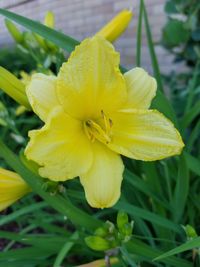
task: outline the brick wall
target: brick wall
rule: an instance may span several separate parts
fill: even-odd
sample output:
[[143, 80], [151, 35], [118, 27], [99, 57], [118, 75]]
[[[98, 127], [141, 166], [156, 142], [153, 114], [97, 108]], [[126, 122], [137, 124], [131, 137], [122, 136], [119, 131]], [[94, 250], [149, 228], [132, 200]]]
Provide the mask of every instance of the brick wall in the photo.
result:
[[[29, 18], [42, 21], [46, 11], [50, 10], [54, 12], [56, 17], [56, 28], [73, 37], [79, 40], [81, 40], [87, 36], [91, 36], [97, 31], [118, 12], [122, 9], [132, 7], [135, 15], [129, 27], [125, 33], [115, 44], [116, 48], [121, 52], [121, 60], [122, 64], [129, 68], [133, 67], [135, 64], [136, 36], [136, 28], [139, 9], [139, 0], [0, 0], [0, 7], [6, 8], [12, 11], [25, 16]], [[161, 29], [165, 22], [166, 18], [164, 12], [164, 5], [165, 1], [161, 0], [146, 0], [147, 11], [148, 11], [151, 28], [153, 35], [154, 42], [158, 42], [161, 35]], [[162, 72], [168, 72], [175, 66], [172, 63], [173, 58], [161, 46], [157, 45], [156, 50], [161, 68]], [[4, 25], [2, 16], [0, 19], [0, 47], [10, 44], [12, 40], [7, 31]], [[142, 66], [151, 71], [149, 54], [145, 37], [142, 44]]]

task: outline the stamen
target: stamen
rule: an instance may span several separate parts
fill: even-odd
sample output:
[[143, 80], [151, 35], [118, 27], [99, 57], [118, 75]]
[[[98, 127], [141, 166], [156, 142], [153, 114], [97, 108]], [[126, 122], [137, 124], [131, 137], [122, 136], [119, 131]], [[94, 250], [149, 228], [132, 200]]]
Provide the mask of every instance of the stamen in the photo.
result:
[[103, 143], [105, 143], [107, 144], [111, 142], [111, 134], [112, 120], [107, 118], [102, 109], [101, 111], [101, 115], [103, 119], [103, 121], [104, 127], [100, 126], [99, 124], [94, 121], [90, 119], [84, 122], [84, 130], [87, 136], [91, 142], [94, 142], [95, 140], [96, 139]]

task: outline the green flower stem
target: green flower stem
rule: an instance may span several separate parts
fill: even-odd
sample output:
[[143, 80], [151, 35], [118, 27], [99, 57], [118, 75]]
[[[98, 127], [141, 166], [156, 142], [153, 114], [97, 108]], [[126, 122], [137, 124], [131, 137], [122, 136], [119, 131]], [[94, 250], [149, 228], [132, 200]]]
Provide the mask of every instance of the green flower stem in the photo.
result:
[[4, 144], [2, 140], [0, 140], [0, 155], [14, 171], [16, 171], [32, 189], [35, 192], [39, 195], [51, 205], [55, 209], [64, 215], [68, 218], [76, 225], [81, 226], [85, 228], [89, 231], [93, 231], [94, 230], [101, 225], [101, 221], [95, 218], [74, 206], [68, 198], [64, 198], [60, 195], [56, 194], [57, 195], [52, 195], [42, 189], [43, 185], [43, 180], [40, 176], [33, 173], [24, 166], [16, 155]]

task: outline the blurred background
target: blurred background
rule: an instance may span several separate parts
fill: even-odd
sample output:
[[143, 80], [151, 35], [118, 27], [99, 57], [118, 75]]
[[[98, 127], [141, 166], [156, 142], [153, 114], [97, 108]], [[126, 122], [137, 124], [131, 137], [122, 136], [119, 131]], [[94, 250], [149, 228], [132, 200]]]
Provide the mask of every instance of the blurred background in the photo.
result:
[[[134, 15], [131, 23], [125, 33], [116, 41], [115, 46], [121, 53], [121, 61], [123, 65], [129, 68], [133, 67], [135, 65], [136, 31], [139, 8], [139, 0], [59, 0], [0, 0], [0, 7], [7, 9], [35, 20], [43, 21], [46, 11], [50, 10], [54, 12], [56, 20], [56, 29], [60, 30], [78, 40], [81, 40], [86, 37], [94, 34], [107, 22], [121, 10], [125, 8], [132, 8]], [[183, 69], [183, 63], [174, 65], [173, 62], [174, 56], [159, 44], [162, 36], [162, 29], [166, 22], [167, 18], [164, 9], [166, 1], [160, 0], [148, 0], [146, 3], [149, 18], [154, 41], [156, 45], [156, 50], [162, 74], [168, 74], [175, 69]], [[10, 46], [13, 42], [13, 41], [4, 24], [2, 15], [0, 18], [0, 48]], [[142, 66], [146, 69], [151, 72], [151, 67], [150, 60], [146, 38], [143, 38], [142, 49]]]

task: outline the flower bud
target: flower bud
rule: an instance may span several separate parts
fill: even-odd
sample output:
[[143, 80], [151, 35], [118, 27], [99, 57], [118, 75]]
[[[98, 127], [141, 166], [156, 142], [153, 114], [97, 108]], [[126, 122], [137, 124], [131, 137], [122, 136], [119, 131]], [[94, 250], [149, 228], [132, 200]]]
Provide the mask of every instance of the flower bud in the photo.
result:
[[188, 238], [194, 238], [198, 236], [195, 229], [190, 225], [189, 224], [183, 227], [185, 231]]
[[55, 24], [55, 20], [54, 13], [50, 11], [48, 11], [45, 16], [44, 23], [44, 25], [48, 26], [50, 28], [54, 28]]
[[128, 217], [127, 213], [123, 212], [124, 211], [119, 211], [117, 215], [117, 225], [119, 229], [123, 228], [124, 225], [128, 223]]
[[26, 194], [32, 190], [30, 188], [17, 173], [0, 168], [0, 211], [1, 211], [9, 206], [22, 197]]
[[96, 229], [94, 233], [94, 235], [98, 236], [103, 237], [107, 236], [108, 232], [107, 229], [103, 228], [104, 227], [100, 227]]
[[12, 74], [4, 68], [2, 67], [0, 67], [0, 88], [7, 94], [17, 102], [25, 107], [30, 110], [30, 105], [28, 99], [26, 95], [25, 89], [25, 85], [18, 79]]
[[24, 39], [23, 36], [23, 35], [15, 25], [16, 24], [14, 24], [9, 20], [5, 19], [5, 24], [7, 28], [14, 40], [18, 43], [22, 43]]
[[109, 249], [110, 247], [109, 241], [108, 241], [103, 238], [99, 236], [89, 236], [85, 238], [85, 241], [88, 246], [89, 247], [94, 250], [99, 251], [104, 251]]
[[103, 36], [106, 39], [111, 42], [113, 42], [125, 31], [129, 24], [132, 18], [133, 14], [131, 10], [129, 10], [125, 9], [119, 13], [109, 22], [96, 34]]

